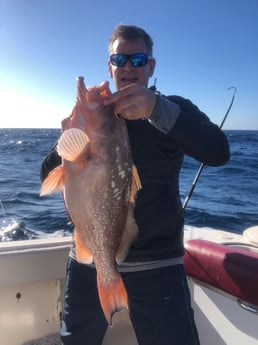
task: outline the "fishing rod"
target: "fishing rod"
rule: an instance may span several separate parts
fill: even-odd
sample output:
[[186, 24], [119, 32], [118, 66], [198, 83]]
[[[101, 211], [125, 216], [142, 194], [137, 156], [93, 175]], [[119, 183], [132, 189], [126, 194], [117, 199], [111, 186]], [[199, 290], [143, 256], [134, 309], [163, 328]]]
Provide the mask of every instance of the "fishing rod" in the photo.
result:
[[[200, 166], [198, 171], [194, 179], [191, 187], [187, 195], [183, 204], [182, 211], [184, 211], [193, 193], [199, 178], [205, 165], [203, 162]], [[229, 113], [234, 102], [235, 96], [237, 90], [236, 87], [231, 87], [226, 90], [234, 89], [234, 92], [232, 97], [231, 102], [221, 123], [219, 128], [221, 129], [223, 126]]]

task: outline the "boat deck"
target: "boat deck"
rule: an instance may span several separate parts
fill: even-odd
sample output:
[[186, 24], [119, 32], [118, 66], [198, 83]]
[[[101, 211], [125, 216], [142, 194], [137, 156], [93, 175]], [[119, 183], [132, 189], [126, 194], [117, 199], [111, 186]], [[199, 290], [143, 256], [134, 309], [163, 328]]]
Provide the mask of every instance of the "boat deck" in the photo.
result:
[[[186, 253], [185, 262], [196, 322], [202, 344], [217, 345], [257, 345], [258, 339], [258, 303], [257, 299], [258, 283], [258, 242], [252, 231], [247, 231], [248, 237], [221, 231], [206, 229], [194, 229], [188, 226], [185, 230]], [[59, 334], [61, 310], [62, 312], [66, 262], [72, 238], [51, 238], [49, 239], [0, 243], [0, 275], [5, 278], [0, 280], [0, 324], [1, 344], [16, 345], [61, 345]], [[126, 311], [122, 311], [114, 316], [112, 328], [108, 328], [102, 345], [121, 345], [121, 338], [124, 345], [137, 345], [135, 334]]]

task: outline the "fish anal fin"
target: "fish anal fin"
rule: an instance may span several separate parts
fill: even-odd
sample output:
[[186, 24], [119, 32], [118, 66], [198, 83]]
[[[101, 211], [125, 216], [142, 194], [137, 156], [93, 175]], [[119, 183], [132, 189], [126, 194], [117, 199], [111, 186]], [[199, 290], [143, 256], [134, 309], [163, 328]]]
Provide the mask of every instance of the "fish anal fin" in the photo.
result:
[[74, 238], [76, 246], [76, 259], [79, 263], [88, 264], [92, 263], [93, 259], [92, 255], [87, 248], [81, 238], [79, 234], [78, 230], [75, 229], [74, 232]]
[[61, 136], [58, 142], [57, 149], [58, 154], [63, 158], [69, 161], [73, 161], [77, 159], [79, 156], [85, 149], [88, 143], [89, 143], [89, 139], [87, 135], [81, 130], [77, 128], [70, 128], [72, 129], [65, 130]]
[[106, 319], [109, 325], [112, 325], [112, 317], [115, 313], [125, 309], [129, 312], [128, 302], [128, 298], [126, 290], [121, 276], [117, 272], [116, 278], [107, 284], [102, 284], [99, 278], [99, 274], [97, 277], [99, 298], [101, 306]]
[[133, 241], [134, 241], [138, 234], [139, 230], [134, 217], [134, 205], [131, 203], [129, 203], [127, 219], [126, 220], [124, 231], [122, 237], [118, 250], [116, 254], [116, 261], [118, 265], [121, 265], [128, 253], [131, 245]]
[[63, 177], [64, 173], [63, 168], [62, 166], [58, 166], [49, 173], [49, 174], [43, 182], [41, 186], [40, 192], [40, 196], [41, 196], [58, 192], [62, 190], [63, 188]]
[[130, 200], [131, 203], [135, 203], [136, 198], [137, 194], [137, 193], [141, 188], [141, 183], [136, 166], [133, 163], [132, 170], [132, 181], [131, 185]]

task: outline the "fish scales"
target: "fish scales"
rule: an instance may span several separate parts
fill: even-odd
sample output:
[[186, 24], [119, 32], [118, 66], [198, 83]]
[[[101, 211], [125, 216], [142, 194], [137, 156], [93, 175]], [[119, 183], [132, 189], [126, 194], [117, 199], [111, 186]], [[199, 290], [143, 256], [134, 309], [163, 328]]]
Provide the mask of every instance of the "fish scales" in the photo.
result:
[[141, 187], [137, 171], [132, 162], [130, 147], [125, 120], [115, 115], [112, 107], [103, 105], [103, 99], [111, 93], [107, 81], [90, 89], [85, 88], [83, 77], [79, 77], [77, 84], [77, 99], [71, 115], [62, 122], [62, 128], [63, 132], [58, 142], [57, 150], [62, 159], [62, 165], [51, 171], [41, 187], [41, 195], [48, 194], [62, 190], [64, 198], [65, 206], [75, 227], [74, 234], [77, 261], [86, 264], [94, 261], [97, 272], [97, 284], [100, 302], [108, 324], [112, 324], [112, 315], [123, 308], [129, 310], [127, 293], [120, 275], [116, 268], [116, 262], [121, 263], [126, 256], [132, 242], [136, 237], [138, 229], [133, 216], [133, 209], [137, 192]]

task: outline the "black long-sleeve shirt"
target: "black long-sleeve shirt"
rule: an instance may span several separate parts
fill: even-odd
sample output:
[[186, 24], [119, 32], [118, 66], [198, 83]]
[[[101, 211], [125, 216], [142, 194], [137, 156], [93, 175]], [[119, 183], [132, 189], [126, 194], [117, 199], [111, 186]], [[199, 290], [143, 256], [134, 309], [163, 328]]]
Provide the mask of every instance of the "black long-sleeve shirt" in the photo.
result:
[[[143, 188], [138, 192], [135, 208], [135, 218], [139, 228], [139, 236], [132, 245], [126, 261], [147, 261], [160, 260], [179, 257], [184, 254], [183, 239], [183, 215], [179, 192], [179, 175], [185, 153], [207, 165], [216, 166], [225, 164], [230, 157], [228, 142], [222, 131], [203, 113], [190, 101], [178, 96], [166, 96], [158, 95], [156, 104], [149, 120], [126, 120], [134, 164], [137, 168]], [[54, 146], [42, 164], [41, 179], [43, 180], [52, 169], [61, 163], [61, 159], [57, 154]]]

